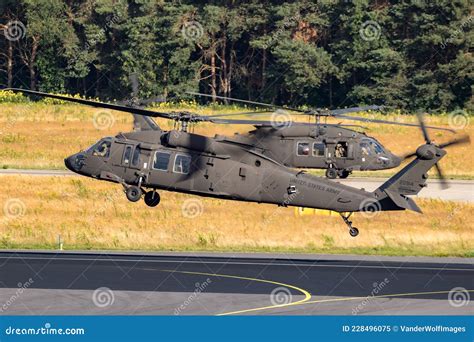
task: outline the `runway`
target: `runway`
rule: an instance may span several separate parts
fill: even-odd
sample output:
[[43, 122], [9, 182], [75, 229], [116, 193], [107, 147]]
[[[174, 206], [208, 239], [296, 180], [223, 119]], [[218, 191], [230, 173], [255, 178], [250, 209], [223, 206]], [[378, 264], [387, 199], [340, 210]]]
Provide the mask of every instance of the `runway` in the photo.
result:
[[160, 315], [414, 315], [468, 315], [474, 313], [474, 304], [470, 298], [474, 296], [474, 259], [451, 258], [377, 257], [323, 255], [172, 253], [100, 253], [32, 252], [0, 252], [0, 315], [61, 315], [65, 314]]
[[[428, 181], [428, 187], [422, 190], [417, 197], [422, 198], [429, 198], [453, 201], [474, 202], [474, 181], [468, 180], [449, 180], [450, 188], [442, 190], [441, 188], [439, 180], [433, 179]], [[63, 170], [39, 170], [17, 169], [6, 169], [4, 170], [0, 170], [0, 175], [17, 175], [40, 176], [73, 176], [77, 177], [77, 175], [69, 171]], [[363, 188], [368, 191], [373, 191], [383, 183], [386, 179], [382, 178], [361, 178], [351, 177], [343, 180], [339, 179], [333, 180], [336, 182], [340, 182], [344, 184], [358, 188]]]

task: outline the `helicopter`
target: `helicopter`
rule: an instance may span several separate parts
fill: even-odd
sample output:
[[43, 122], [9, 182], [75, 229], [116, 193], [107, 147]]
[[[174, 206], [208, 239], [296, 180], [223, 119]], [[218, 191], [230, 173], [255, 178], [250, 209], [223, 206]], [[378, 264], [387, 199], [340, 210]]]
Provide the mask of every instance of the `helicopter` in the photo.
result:
[[[401, 164], [402, 158], [392, 153], [376, 139], [356, 129], [364, 129], [365, 127], [359, 125], [343, 124], [328, 124], [326, 119], [332, 117], [342, 119], [402, 126], [419, 127], [416, 124], [366, 118], [346, 115], [352, 113], [366, 111], [380, 111], [385, 107], [376, 105], [329, 110], [318, 108], [306, 110], [252, 101], [193, 92], [185, 92], [190, 95], [205, 97], [212, 97], [226, 102], [233, 101], [263, 107], [268, 107], [276, 110], [272, 115], [273, 121], [268, 125], [256, 125], [256, 129], [245, 134], [236, 134], [233, 139], [238, 139], [244, 144], [260, 149], [262, 153], [286, 166], [301, 169], [326, 169], [325, 174], [328, 179], [347, 178], [354, 170], [361, 171], [372, 171], [396, 168]], [[293, 112], [293, 115], [303, 115], [315, 119], [315, 123], [299, 123], [292, 121], [288, 112]], [[452, 129], [430, 126], [424, 126], [427, 128], [455, 133]], [[249, 113], [249, 115], [268, 115], [268, 111]], [[321, 122], [323, 117], [325, 122]]]
[[[431, 140], [421, 115], [417, 118], [426, 142], [415, 151], [406, 155], [404, 159], [415, 157], [412, 161], [373, 192], [369, 192], [290, 168], [231, 137], [217, 135], [213, 138], [188, 132], [188, 124], [200, 122], [267, 125], [269, 122], [257, 122], [253, 120], [231, 120], [182, 112], [160, 112], [127, 106], [20, 89], [5, 89], [43, 97], [48, 97], [95, 107], [121, 111], [142, 116], [135, 126], [142, 126], [138, 131], [120, 133], [112, 137], [104, 137], [88, 148], [65, 158], [65, 166], [74, 173], [95, 179], [121, 184], [129, 201], [136, 202], [143, 198], [146, 205], [154, 207], [160, 203], [159, 190], [169, 191], [228, 200], [272, 204], [284, 207], [293, 206], [331, 210], [339, 213], [353, 238], [359, 234], [358, 228], [354, 227], [350, 218], [354, 212], [365, 212], [410, 210], [421, 213], [421, 210], [410, 196], [416, 195], [426, 186], [427, 172], [434, 166], [441, 179], [445, 180], [438, 163], [446, 154], [445, 147], [469, 142], [469, 136], [464, 136], [436, 146]], [[180, 129], [162, 130], [150, 117], [157, 117], [174, 120]]]

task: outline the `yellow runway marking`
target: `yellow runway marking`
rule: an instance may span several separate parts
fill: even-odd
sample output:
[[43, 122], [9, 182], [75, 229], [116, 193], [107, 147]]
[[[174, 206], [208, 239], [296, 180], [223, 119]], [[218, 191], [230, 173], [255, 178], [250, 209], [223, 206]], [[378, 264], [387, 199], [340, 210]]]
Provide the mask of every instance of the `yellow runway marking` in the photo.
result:
[[[345, 301], [351, 301], [355, 300], [366, 299], [367, 297], [374, 298], [383, 298], [400, 297], [404, 297], [418, 295], [444, 294], [450, 293], [452, 291], [435, 291], [431, 292], [425, 292], [407, 293], [393, 294], [376, 296], [354, 297], [339, 298], [308, 301], [304, 303], [300, 303], [296, 305], [313, 304], [330, 302]], [[474, 292], [474, 290], [466, 290], [466, 292]]]
[[[187, 274], [205, 275], [210, 276], [228, 278], [261, 282], [290, 288], [298, 291], [304, 294], [305, 298], [301, 300], [285, 304], [275, 305], [241, 310], [217, 314], [219, 316], [238, 314], [256, 311], [260, 311], [283, 307], [296, 306], [311, 304], [326, 303], [344, 301], [351, 301], [365, 299], [368, 297], [348, 297], [318, 300], [309, 301], [312, 297], [309, 292], [296, 286], [273, 281], [261, 279], [219, 274], [196, 272], [185, 271], [161, 270], [165, 272], [173, 272]], [[392, 294], [375, 296], [368, 296], [371, 298], [379, 299], [397, 297], [405, 297], [419, 295], [447, 294], [452, 291], [444, 291], [420, 292]], [[465, 290], [468, 292], [474, 292], [474, 288], [473, 290]]]
[[288, 284], [268, 280], [253, 278], [236, 276], [230, 275], [209, 273], [195, 272], [185, 271], [165, 270], [161, 271], [168, 272], [187, 274], [202, 275], [225, 278], [229, 278], [259, 282], [276, 285], [293, 289], [302, 293], [305, 297], [304, 299], [297, 301], [289, 303], [269, 306], [254, 308], [246, 309], [235, 311], [217, 314], [217, 316], [231, 315], [236, 314], [240, 314], [249, 312], [258, 311], [276, 308], [285, 307], [296, 305], [300, 305], [306, 302], [311, 299], [311, 294], [307, 291], [301, 288]]

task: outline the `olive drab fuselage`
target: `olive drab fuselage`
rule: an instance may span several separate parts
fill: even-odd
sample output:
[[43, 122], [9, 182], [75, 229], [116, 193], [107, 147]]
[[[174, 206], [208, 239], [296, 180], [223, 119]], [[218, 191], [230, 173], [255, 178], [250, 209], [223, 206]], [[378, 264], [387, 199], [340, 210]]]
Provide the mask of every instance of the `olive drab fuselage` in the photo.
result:
[[261, 203], [271, 203], [283, 206], [299, 206], [330, 209], [342, 212], [359, 210], [361, 202], [374, 197], [372, 193], [350, 187], [322, 178], [314, 176], [288, 168], [274, 160], [257, 148], [248, 148], [236, 139], [218, 135], [213, 138], [174, 130], [169, 132], [157, 131], [145, 131], [125, 133], [102, 139], [88, 149], [67, 158], [65, 162], [68, 168], [76, 173], [95, 178], [130, 185], [137, 185], [147, 188], [166, 190], [227, 199], [249, 201]]
[[245, 144], [250, 147], [254, 147], [272, 159], [286, 166], [294, 168], [322, 169], [333, 168], [337, 170], [345, 170], [349, 171], [358, 170], [362, 171], [388, 169], [400, 166], [401, 159], [386, 149], [375, 139], [357, 131], [336, 125], [317, 124], [313, 125], [296, 125], [284, 128], [276, 129], [272, 127], [260, 127], [246, 134], [237, 134], [229, 139]]

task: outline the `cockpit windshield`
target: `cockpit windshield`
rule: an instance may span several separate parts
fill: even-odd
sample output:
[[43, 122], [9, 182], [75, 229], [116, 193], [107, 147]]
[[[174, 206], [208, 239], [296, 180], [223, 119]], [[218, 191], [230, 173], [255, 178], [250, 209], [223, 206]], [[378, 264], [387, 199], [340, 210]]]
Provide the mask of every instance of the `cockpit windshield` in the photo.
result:
[[98, 156], [107, 158], [110, 154], [111, 140], [111, 138], [104, 138], [87, 149], [86, 152], [91, 154], [94, 156]]
[[363, 155], [370, 155], [375, 154], [377, 155], [385, 153], [383, 148], [376, 140], [372, 139], [362, 139], [361, 144], [360, 142], [361, 150]]

